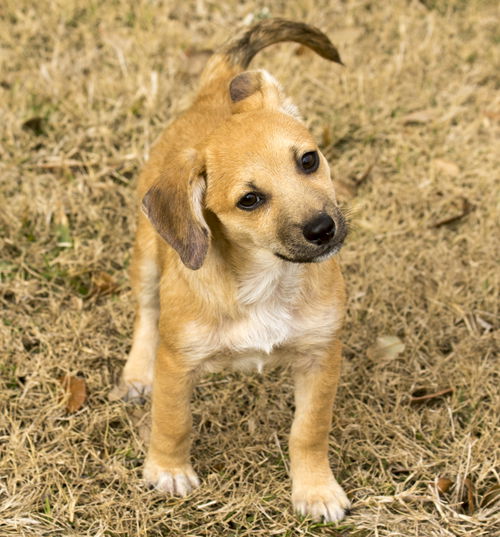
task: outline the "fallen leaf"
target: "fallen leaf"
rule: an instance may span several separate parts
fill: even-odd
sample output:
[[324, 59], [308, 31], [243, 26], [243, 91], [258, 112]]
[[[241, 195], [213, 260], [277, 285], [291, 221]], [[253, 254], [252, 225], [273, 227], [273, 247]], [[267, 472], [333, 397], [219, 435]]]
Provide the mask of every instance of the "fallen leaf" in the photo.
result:
[[[410, 399], [411, 403], [423, 402], [435, 399], [453, 393], [454, 389], [450, 387], [437, 392], [429, 393], [424, 393], [427, 391], [424, 389], [416, 390]], [[421, 394], [423, 390], [424, 394]]]
[[378, 337], [376, 343], [367, 349], [367, 354], [369, 358], [375, 359], [394, 359], [405, 350], [405, 345], [398, 337], [386, 335]]
[[66, 409], [70, 412], [76, 412], [82, 407], [86, 400], [87, 396], [86, 383], [84, 378], [66, 375], [59, 379], [59, 381], [65, 390], [67, 399], [66, 402]]
[[463, 504], [464, 508], [469, 515], [473, 514], [475, 510], [474, 487], [469, 477], [464, 480], [464, 488], [465, 496]]
[[442, 159], [434, 159], [432, 162], [435, 168], [452, 177], [458, 176], [460, 172], [458, 165], [453, 162]]
[[102, 271], [100, 271], [93, 274], [91, 281], [92, 285], [90, 296], [105, 296], [111, 294], [117, 290], [119, 286], [111, 275]]
[[444, 477], [441, 477], [437, 479], [436, 483], [436, 487], [439, 493], [442, 494], [446, 493], [454, 482], [449, 479]]

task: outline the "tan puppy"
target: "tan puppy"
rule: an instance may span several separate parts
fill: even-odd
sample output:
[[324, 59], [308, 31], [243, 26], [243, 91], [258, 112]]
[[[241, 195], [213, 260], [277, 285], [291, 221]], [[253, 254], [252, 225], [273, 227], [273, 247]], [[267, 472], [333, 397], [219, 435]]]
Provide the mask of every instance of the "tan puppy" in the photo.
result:
[[296, 411], [290, 437], [292, 499], [297, 512], [330, 521], [341, 520], [350, 503], [331, 472], [328, 461], [328, 437], [341, 362], [341, 345], [337, 338], [345, 309], [344, 285], [336, 254], [346, 236], [346, 224], [337, 204], [328, 164], [276, 80], [265, 71], [244, 71], [255, 54], [264, 47], [280, 41], [296, 41], [309, 47], [325, 58], [341, 63], [337, 51], [323, 33], [304, 24], [275, 19], [261, 22], [214, 54], [201, 76], [201, 87], [191, 107], [167, 128], [155, 146], [139, 181], [138, 192], [141, 203], [131, 276], [138, 303], [133, 344], [120, 384], [124, 397], [134, 398], [153, 386], [151, 439], [144, 474], [147, 481], [163, 492], [185, 495], [200, 484], [189, 460], [191, 427], [190, 396], [198, 373], [234, 367], [243, 368], [283, 365], [291, 367], [295, 378]]

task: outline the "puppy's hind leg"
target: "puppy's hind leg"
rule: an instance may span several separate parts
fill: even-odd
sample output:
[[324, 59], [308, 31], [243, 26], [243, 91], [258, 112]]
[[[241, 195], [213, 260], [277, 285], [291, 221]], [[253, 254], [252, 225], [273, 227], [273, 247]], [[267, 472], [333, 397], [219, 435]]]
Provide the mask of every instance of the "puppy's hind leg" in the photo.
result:
[[110, 394], [111, 399], [123, 399], [128, 401], [140, 398], [151, 391], [155, 358], [158, 342], [159, 295], [158, 290], [160, 271], [158, 264], [154, 240], [142, 240], [139, 228], [134, 248], [131, 270], [132, 286], [137, 302], [132, 346], [119, 383]]

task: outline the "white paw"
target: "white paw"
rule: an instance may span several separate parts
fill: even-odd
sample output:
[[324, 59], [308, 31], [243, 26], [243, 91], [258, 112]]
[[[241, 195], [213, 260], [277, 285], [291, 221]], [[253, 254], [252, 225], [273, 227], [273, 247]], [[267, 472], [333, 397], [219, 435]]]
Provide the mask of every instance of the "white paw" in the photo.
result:
[[145, 384], [141, 382], [126, 382], [122, 379], [110, 392], [108, 397], [110, 401], [124, 400], [128, 402], [136, 400], [142, 399], [151, 392], [151, 384]]
[[315, 521], [336, 522], [342, 520], [350, 507], [350, 503], [345, 493], [332, 476], [332, 480], [328, 484], [322, 485], [298, 485], [293, 487], [292, 500], [295, 509], [300, 515], [305, 516], [310, 515]]
[[162, 469], [155, 464], [150, 462], [146, 462], [144, 470], [144, 478], [148, 484], [152, 485], [157, 490], [170, 494], [183, 497], [189, 494], [200, 485], [199, 479], [190, 464], [184, 466], [167, 470]]

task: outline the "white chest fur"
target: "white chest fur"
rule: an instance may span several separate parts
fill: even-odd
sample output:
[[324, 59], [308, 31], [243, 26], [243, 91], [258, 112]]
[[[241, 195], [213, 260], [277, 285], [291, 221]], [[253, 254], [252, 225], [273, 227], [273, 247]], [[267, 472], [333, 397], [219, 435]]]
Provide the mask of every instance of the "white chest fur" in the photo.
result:
[[308, 332], [321, 332], [325, 334], [331, 334], [338, 320], [329, 307], [327, 316], [321, 311], [317, 319], [305, 318], [301, 306], [303, 300], [300, 283], [303, 266], [266, 258], [265, 262], [257, 262], [241, 276], [238, 287], [237, 298], [240, 308], [240, 316], [221, 320], [215, 325], [209, 326], [197, 321], [189, 322], [184, 332], [185, 350], [187, 357], [192, 361], [204, 363], [210, 370], [229, 360], [234, 367], [241, 368], [257, 367], [260, 371], [274, 350]]
[[300, 292], [298, 281], [302, 267], [273, 260], [273, 264], [256, 263], [249, 272], [243, 275], [238, 288], [238, 300], [241, 306], [242, 318], [229, 324], [227, 332], [229, 347], [235, 351], [257, 350], [269, 354], [275, 346], [279, 345], [286, 341], [292, 333]]

